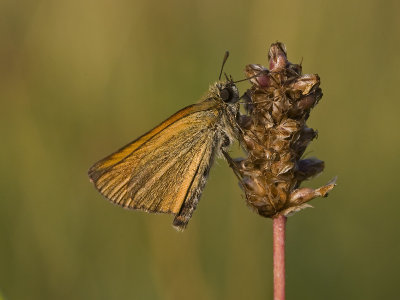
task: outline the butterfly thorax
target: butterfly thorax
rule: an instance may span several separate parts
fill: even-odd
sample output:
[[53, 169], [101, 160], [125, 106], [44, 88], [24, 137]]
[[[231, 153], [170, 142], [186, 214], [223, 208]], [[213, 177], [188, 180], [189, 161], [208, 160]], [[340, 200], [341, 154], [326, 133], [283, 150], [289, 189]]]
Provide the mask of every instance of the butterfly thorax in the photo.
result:
[[233, 140], [238, 136], [238, 127], [237, 118], [239, 111], [239, 92], [235, 84], [231, 81], [218, 81], [211, 85], [210, 85], [208, 93], [203, 99], [203, 101], [210, 101], [215, 102], [220, 117], [215, 125], [215, 131], [218, 136], [216, 140], [220, 141], [221, 145], [215, 149], [221, 149], [221, 147], [227, 147], [233, 143]]

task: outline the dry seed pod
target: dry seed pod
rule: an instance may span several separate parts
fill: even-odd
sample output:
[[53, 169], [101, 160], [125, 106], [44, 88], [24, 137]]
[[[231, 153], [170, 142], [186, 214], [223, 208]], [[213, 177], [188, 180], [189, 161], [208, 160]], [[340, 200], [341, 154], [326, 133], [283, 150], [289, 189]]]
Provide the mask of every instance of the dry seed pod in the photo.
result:
[[325, 196], [335, 185], [335, 179], [319, 189], [299, 188], [301, 182], [323, 172], [324, 162], [315, 158], [301, 159], [307, 146], [317, 135], [316, 131], [306, 126], [306, 122], [312, 109], [322, 97], [319, 75], [309, 74], [302, 75], [302, 69], [300, 65], [290, 63], [287, 59], [287, 54], [285, 45], [279, 42], [271, 45], [268, 55], [269, 63], [269, 70], [259, 64], [250, 64], [246, 66], [245, 72], [253, 86], [243, 96], [248, 114], [239, 118], [239, 124], [242, 128], [241, 139], [248, 156], [240, 161], [233, 161], [231, 165], [240, 179], [241, 185], [245, 193], [247, 203], [259, 214], [266, 217], [286, 216], [310, 206], [305, 203], [316, 197]]

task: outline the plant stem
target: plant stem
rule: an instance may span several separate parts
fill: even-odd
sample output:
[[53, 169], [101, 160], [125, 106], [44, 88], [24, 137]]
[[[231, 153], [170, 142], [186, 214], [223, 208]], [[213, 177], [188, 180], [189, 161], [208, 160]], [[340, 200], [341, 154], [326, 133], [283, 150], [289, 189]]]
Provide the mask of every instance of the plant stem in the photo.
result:
[[273, 219], [273, 263], [274, 285], [274, 300], [285, 300], [285, 229], [287, 217], [280, 215]]

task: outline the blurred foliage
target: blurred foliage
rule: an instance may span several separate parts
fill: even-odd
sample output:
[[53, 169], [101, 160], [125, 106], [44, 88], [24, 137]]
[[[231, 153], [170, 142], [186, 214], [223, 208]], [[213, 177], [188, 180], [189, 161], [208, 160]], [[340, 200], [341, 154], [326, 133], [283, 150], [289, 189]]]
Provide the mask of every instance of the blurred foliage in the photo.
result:
[[[317, 187], [338, 174], [338, 186], [327, 199], [313, 200], [314, 208], [297, 214], [288, 220], [287, 262], [287, 299], [397, 299], [398, 272], [400, 265], [400, 233], [396, 215], [400, 208], [397, 193], [400, 141], [398, 123], [400, 104], [397, 91], [400, 61], [400, 3], [395, 1], [252, 1], [128, 1], [124, 0], [20, 1], [2, 0], [0, 4], [0, 129], [3, 142], [0, 148], [1, 169], [0, 198], [0, 289], [6, 299], [268, 299], [272, 297], [272, 267], [271, 220], [259, 217], [246, 207], [235, 177], [223, 160], [216, 162], [198, 208], [184, 234], [171, 228], [172, 217], [124, 210], [109, 203], [98, 194], [88, 180], [86, 173], [91, 164], [142, 134], [181, 108], [195, 102], [217, 78], [224, 50], [230, 49], [231, 55], [225, 70], [236, 79], [244, 78], [243, 69], [247, 63], [265, 63], [268, 46], [279, 39], [287, 45], [289, 61], [303, 63], [305, 73], [318, 73], [321, 77], [324, 96], [311, 115], [309, 125], [319, 130], [319, 138], [311, 144], [308, 156], [316, 156], [326, 162], [325, 172], [307, 185]], [[239, 88], [243, 91], [250, 85], [241, 82]]]

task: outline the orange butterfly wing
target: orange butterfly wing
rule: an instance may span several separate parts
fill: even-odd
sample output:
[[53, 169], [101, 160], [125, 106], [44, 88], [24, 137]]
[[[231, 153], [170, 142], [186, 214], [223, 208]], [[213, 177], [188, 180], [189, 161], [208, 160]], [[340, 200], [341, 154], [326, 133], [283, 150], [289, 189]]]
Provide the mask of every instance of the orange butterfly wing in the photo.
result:
[[146, 211], [178, 214], [185, 200], [195, 197], [199, 197], [205, 182], [203, 175], [208, 172], [209, 166], [213, 158], [213, 149], [215, 133], [215, 125], [219, 119], [220, 111], [216, 102], [211, 100], [189, 106], [181, 110], [153, 129], [136, 140], [96, 163], [89, 169], [89, 176], [101, 194], [113, 202], [128, 208], [141, 209]]

